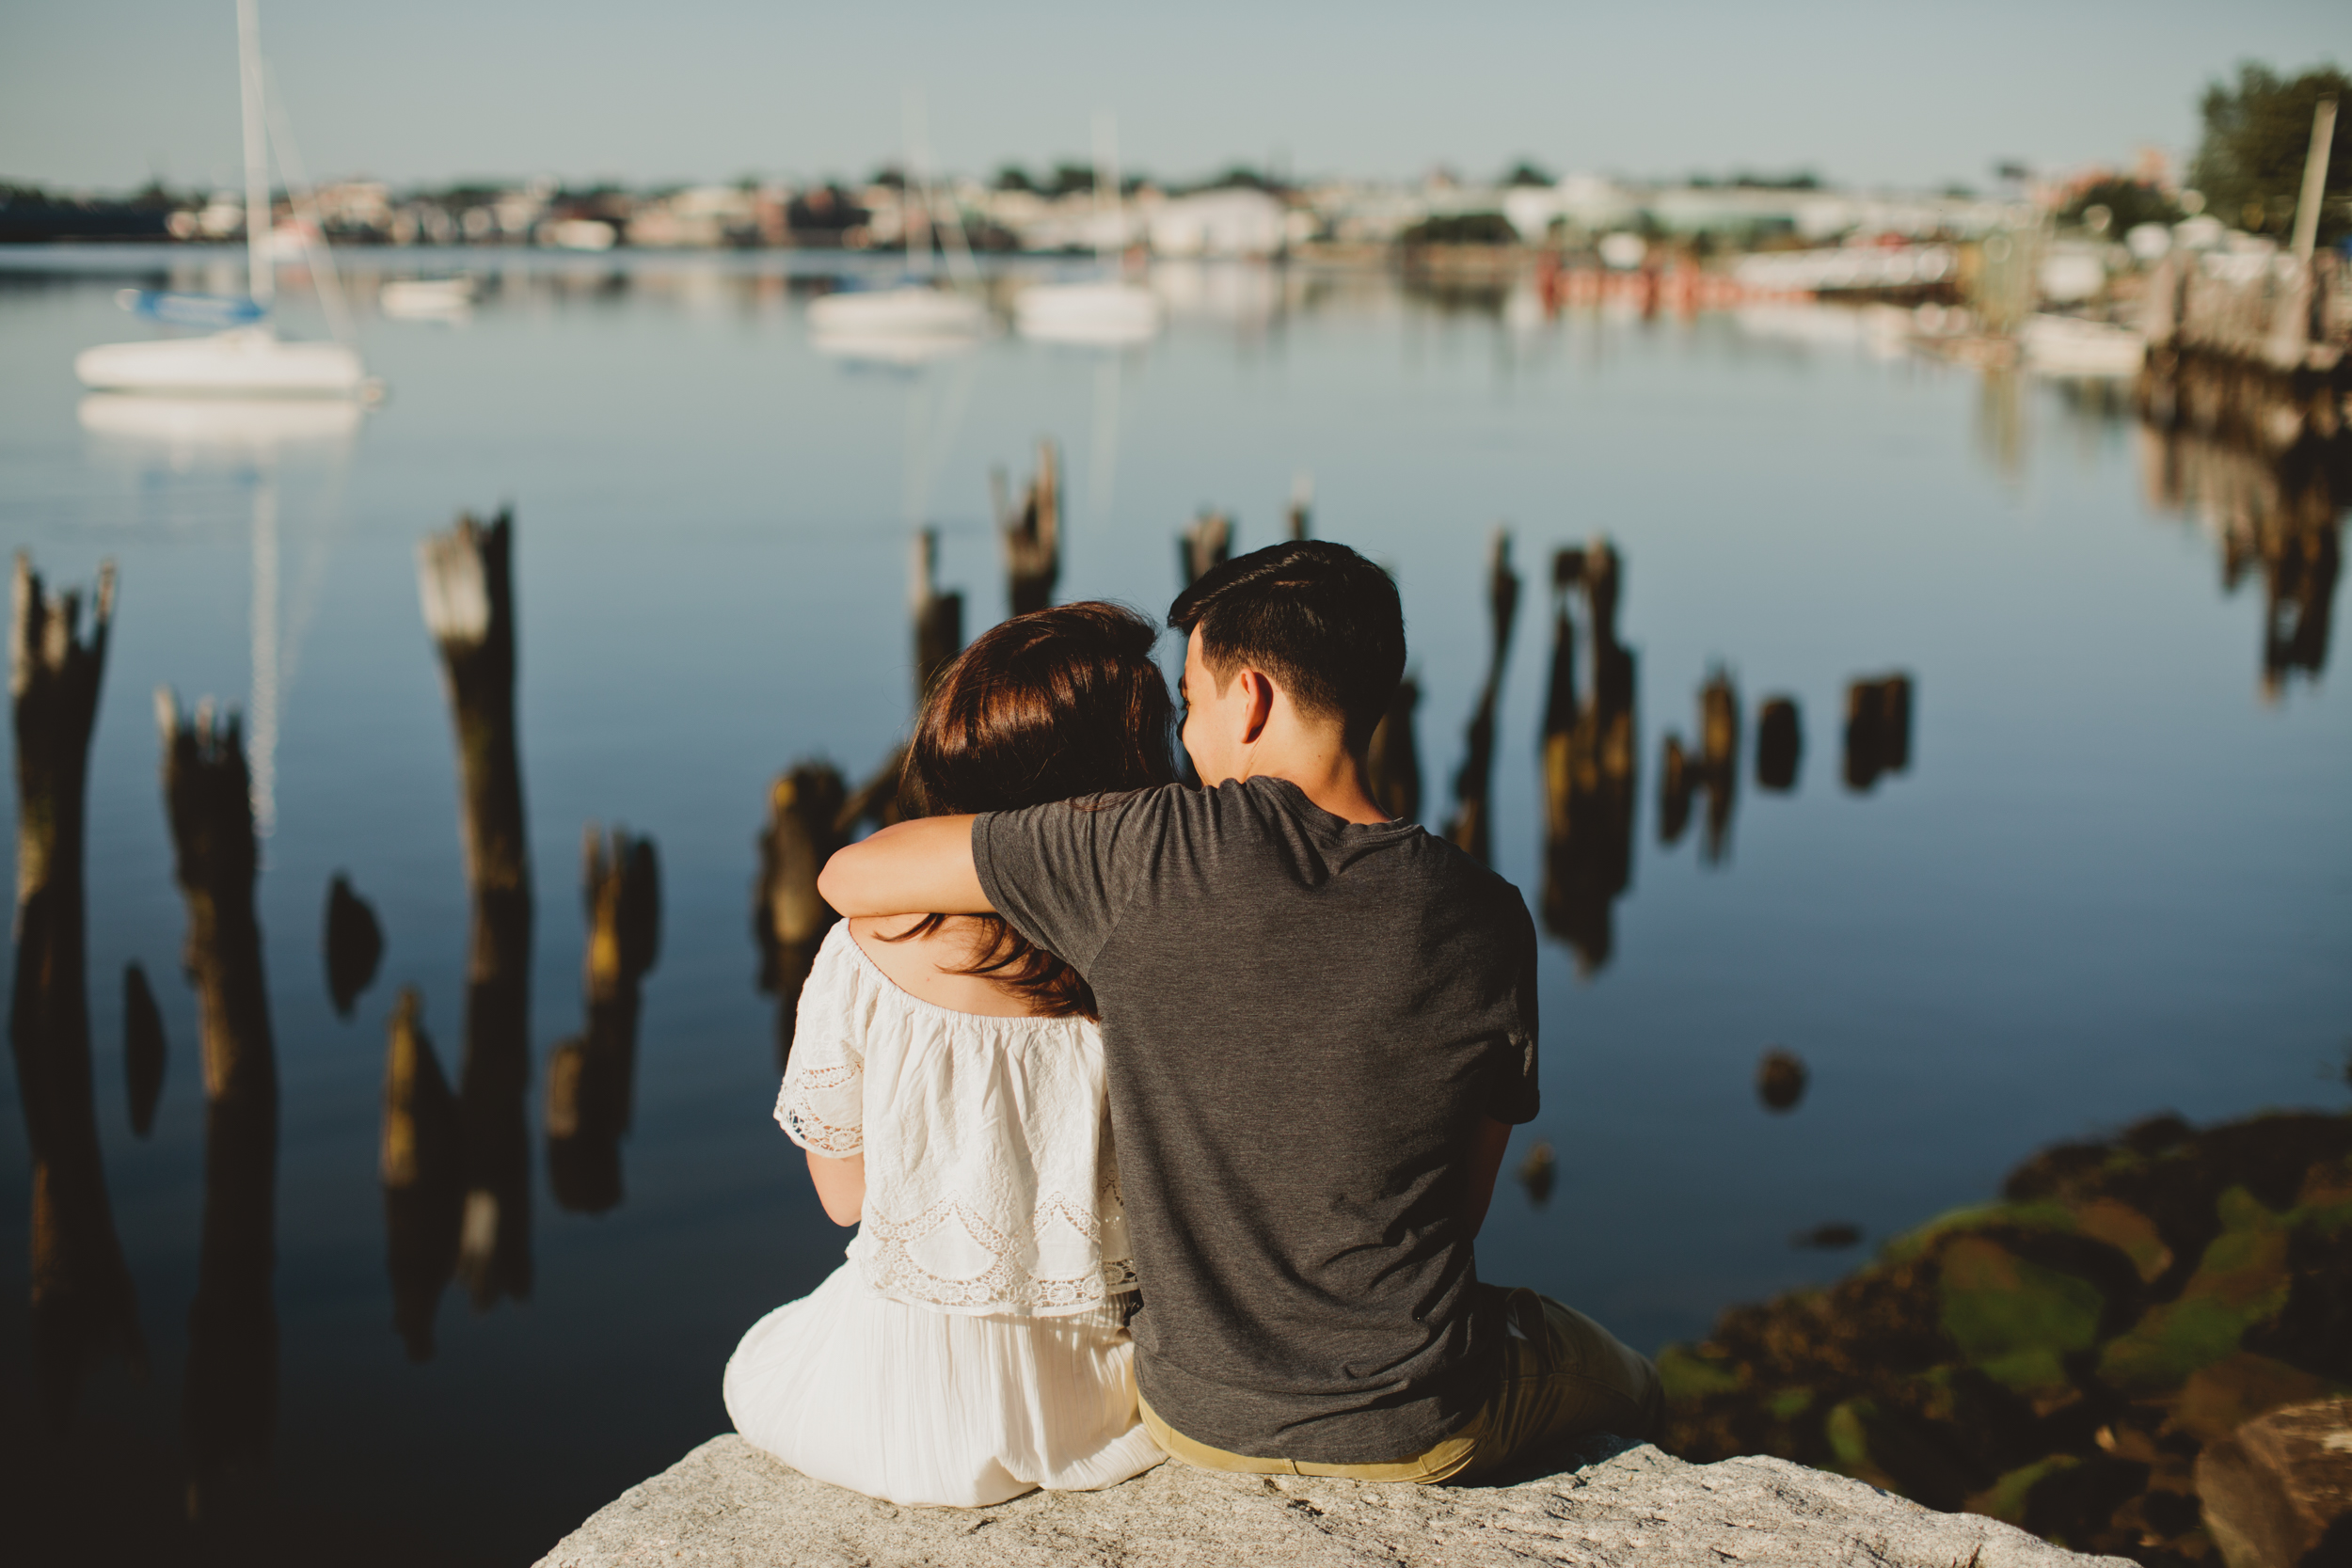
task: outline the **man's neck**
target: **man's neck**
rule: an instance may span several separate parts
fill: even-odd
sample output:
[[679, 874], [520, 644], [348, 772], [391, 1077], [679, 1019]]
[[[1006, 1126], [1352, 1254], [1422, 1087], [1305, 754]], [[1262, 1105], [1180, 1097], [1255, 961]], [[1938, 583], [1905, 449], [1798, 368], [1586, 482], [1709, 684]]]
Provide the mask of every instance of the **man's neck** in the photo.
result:
[[1294, 784], [1315, 806], [1348, 822], [1368, 825], [1385, 824], [1393, 818], [1373, 799], [1363, 761], [1343, 750], [1299, 746], [1269, 753], [1263, 752], [1253, 757], [1247, 776], [1279, 778]]

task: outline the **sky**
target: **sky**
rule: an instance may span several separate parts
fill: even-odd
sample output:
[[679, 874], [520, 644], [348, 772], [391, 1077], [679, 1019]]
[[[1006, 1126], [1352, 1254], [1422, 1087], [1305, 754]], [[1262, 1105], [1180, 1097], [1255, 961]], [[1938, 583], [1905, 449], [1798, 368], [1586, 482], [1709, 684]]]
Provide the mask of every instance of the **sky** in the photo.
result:
[[[1198, 0], [1149, 8], [1109, 0], [986, 5], [910, 0], [810, 6], [732, 0], [261, 0], [263, 47], [312, 176], [375, 176], [403, 185], [480, 176], [647, 183], [864, 173], [899, 153], [907, 90], [920, 93], [938, 165], [974, 173], [1088, 156], [1095, 114], [1114, 115], [1123, 166], [1170, 179], [1203, 178], [1238, 161], [1303, 175], [1412, 178], [1438, 166], [1489, 178], [1523, 155], [1550, 169], [1645, 177], [1812, 170], [1835, 182], [1917, 188], [1989, 182], [1998, 160], [2053, 172], [2129, 161], [2141, 146], [2191, 150], [2201, 87], [2249, 57], [2289, 71], [2325, 61], [2352, 67], [2352, 5], [2341, 0], [2038, 0], [1613, 4], [1479, 0], [1293, 4]], [[159, 173], [174, 184], [233, 183], [239, 165], [234, 0], [0, 0], [0, 179], [89, 190], [128, 189]]]

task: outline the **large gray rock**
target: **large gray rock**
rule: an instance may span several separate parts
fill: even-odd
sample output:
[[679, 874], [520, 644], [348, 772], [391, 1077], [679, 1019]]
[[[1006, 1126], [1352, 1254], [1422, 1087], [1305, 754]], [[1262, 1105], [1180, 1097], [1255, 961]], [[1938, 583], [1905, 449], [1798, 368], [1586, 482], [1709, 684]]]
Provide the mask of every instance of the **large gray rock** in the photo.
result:
[[598, 1512], [540, 1561], [539, 1568], [613, 1568], [652, 1564], [734, 1568], [1527, 1568], [1532, 1564], [1713, 1568], [2049, 1568], [2097, 1563], [2131, 1568], [2122, 1559], [2081, 1557], [1988, 1518], [1935, 1513], [1851, 1480], [1758, 1456], [1697, 1466], [1613, 1440], [1554, 1459], [1571, 1467], [1510, 1485], [1437, 1489], [1315, 1478], [1218, 1475], [1170, 1463], [1119, 1486], [1096, 1493], [1036, 1493], [984, 1511], [901, 1508], [809, 1480], [729, 1435], [712, 1440]]

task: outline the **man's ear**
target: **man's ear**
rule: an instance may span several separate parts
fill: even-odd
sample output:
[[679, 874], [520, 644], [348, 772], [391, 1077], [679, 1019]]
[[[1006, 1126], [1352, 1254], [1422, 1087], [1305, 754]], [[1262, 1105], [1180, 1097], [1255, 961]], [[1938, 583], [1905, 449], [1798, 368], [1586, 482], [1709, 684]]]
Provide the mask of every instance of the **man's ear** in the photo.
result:
[[1260, 671], [1246, 668], [1236, 673], [1235, 679], [1243, 683], [1244, 744], [1253, 743], [1262, 738], [1273, 710], [1275, 689], [1268, 677]]

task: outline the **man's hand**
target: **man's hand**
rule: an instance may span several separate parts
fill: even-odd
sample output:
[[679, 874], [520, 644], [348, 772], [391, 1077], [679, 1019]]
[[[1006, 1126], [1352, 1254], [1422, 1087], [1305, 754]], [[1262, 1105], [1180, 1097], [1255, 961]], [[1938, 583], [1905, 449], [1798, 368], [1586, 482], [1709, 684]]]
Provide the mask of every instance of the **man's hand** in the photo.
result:
[[829, 905], [844, 917], [912, 914], [976, 914], [992, 912], [977, 874], [971, 845], [974, 816], [950, 816], [912, 819], [883, 829], [833, 855], [819, 875], [817, 889]]

